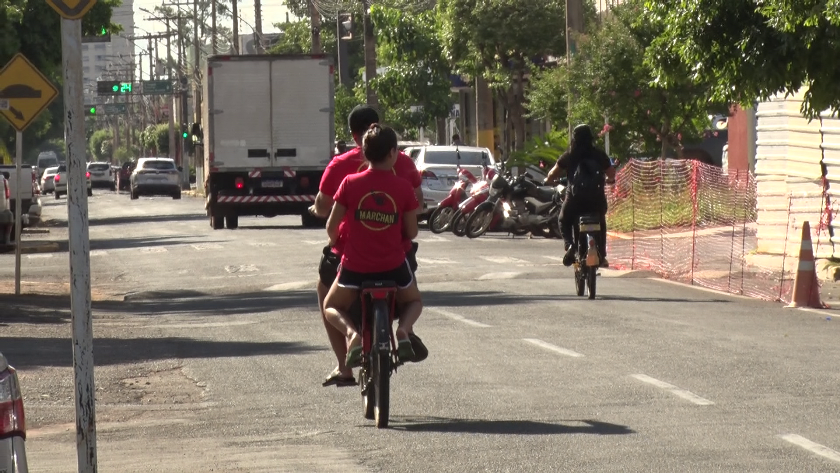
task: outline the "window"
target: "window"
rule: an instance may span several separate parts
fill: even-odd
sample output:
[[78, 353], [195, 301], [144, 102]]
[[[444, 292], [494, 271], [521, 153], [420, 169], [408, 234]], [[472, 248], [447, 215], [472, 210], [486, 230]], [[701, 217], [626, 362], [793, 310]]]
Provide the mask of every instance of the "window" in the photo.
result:
[[106, 56], [104, 55], [97, 55], [96, 57], [96, 61], [104, 61]]
[[150, 161], [145, 161], [143, 164], [143, 169], [164, 170], [171, 170], [175, 169], [174, 162], [169, 160], [152, 160]]
[[[458, 160], [455, 151], [429, 150], [427, 149], [423, 159], [425, 164], [456, 165]], [[493, 163], [485, 152], [475, 151], [459, 150], [460, 158], [460, 164], [463, 166], [479, 166], [483, 164], [492, 165]]]
[[97, 65], [96, 68], [95, 67], [97, 73], [100, 73], [105, 71], [105, 68], [106, 67]]
[[85, 55], [83, 57], [83, 62], [88, 62], [89, 60], [89, 56]]
[[86, 74], [90, 72], [90, 67], [88, 66], [84, 66], [83, 69], [83, 74]]
[[82, 50], [85, 51], [89, 50], [88, 49], [88, 46], [90, 45], [87, 44], [83, 44], [82, 46]]
[[96, 171], [98, 172], [105, 171], [109, 170], [110, 166], [109, 164], [105, 163], [93, 163], [88, 165], [88, 170], [91, 171]]
[[101, 43], [97, 44], [95, 44], [94, 49], [99, 51], [106, 50], [106, 45]]

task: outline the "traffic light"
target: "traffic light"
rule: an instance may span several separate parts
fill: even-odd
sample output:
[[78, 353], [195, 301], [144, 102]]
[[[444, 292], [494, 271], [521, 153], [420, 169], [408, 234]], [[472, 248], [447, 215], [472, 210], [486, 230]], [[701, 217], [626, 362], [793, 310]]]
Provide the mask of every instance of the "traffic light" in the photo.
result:
[[96, 116], [96, 112], [97, 110], [95, 105], [85, 105], [85, 116], [88, 117], [92, 116]]
[[122, 95], [131, 93], [133, 88], [131, 82], [111, 81], [97, 81], [97, 95]]

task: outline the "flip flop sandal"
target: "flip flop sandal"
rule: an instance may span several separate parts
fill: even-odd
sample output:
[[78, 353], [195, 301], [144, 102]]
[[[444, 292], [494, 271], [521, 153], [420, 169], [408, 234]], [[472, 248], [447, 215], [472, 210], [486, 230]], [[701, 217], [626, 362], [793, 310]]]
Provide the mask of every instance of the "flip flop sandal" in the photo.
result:
[[347, 354], [345, 363], [348, 368], [353, 368], [360, 367], [362, 363], [362, 345], [349, 349]]
[[423, 343], [419, 336], [413, 333], [409, 333], [408, 337], [411, 342], [413, 351], [414, 351], [415, 355], [414, 359], [412, 361], [416, 363], [424, 360], [428, 357], [429, 353], [427, 347]]
[[336, 369], [328, 376], [322, 384], [322, 386], [326, 387], [334, 385], [338, 387], [353, 386], [357, 385], [356, 379], [352, 375], [348, 377], [343, 377], [338, 369]]
[[414, 360], [416, 356], [411, 343], [410, 339], [406, 338], [398, 341], [398, 357], [400, 361], [406, 362], [410, 362]]

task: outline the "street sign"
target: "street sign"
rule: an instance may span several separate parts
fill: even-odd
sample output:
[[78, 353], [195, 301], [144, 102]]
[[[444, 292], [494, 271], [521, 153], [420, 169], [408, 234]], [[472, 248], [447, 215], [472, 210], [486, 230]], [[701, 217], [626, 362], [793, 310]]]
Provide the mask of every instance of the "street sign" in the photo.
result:
[[18, 53], [6, 65], [0, 72], [0, 98], [8, 101], [7, 109], [0, 108], [0, 112], [12, 125], [18, 131], [22, 132], [43, 110], [57, 96], [58, 92], [54, 85], [35, 68], [22, 54]]
[[113, 103], [109, 104], [102, 104], [96, 109], [104, 115], [110, 115], [127, 114], [127, 104], [123, 103]]
[[133, 85], [131, 82], [112, 81], [97, 81], [97, 95], [123, 95], [132, 93]]
[[91, 9], [96, 2], [96, 0], [46, 0], [49, 5], [63, 18], [68, 19], [80, 19]]
[[154, 81], [141, 81], [141, 88], [142, 94], [147, 95], [167, 95], [172, 93], [172, 82], [163, 80], [158, 80]]

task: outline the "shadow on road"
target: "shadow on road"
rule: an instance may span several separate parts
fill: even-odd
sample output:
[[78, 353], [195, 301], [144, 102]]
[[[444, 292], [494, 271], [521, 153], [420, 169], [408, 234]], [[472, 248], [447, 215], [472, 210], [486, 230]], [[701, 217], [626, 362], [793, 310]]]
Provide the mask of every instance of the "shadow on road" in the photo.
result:
[[627, 426], [592, 420], [563, 421], [576, 424], [551, 423], [523, 420], [492, 420], [440, 418], [432, 417], [408, 418], [392, 417], [391, 426], [395, 430], [414, 432], [458, 433], [477, 434], [510, 435], [545, 435], [570, 434], [623, 435], [636, 433]]
[[[93, 349], [95, 364], [99, 366], [179, 358], [215, 358], [272, 355], [299, 354], [325, 349], [296, 342], [263, 342], [213, 341], [179, 337], [167, 337], [165, 338], [95, 338]], [[0, 346], [4, 355], [13, 360], [16, 368], [45, 366], [70, 367], [73, 361], [71, 342], [69, 338], [48, 338], [0, 337]]]
[[[173, 246], [195, 244], [224, 243], [222, 240], [204, 240], [188, 239], [182, 236], [161, 236], [157, 237], [117, 238], [100, 239], [90, 239], [90, 250], [103, 250], [132, 249], [148, 247]], [[67, 252], [69, 248], [69, 241], [58, 241], [58, 252]]]
[[93, 310], [101, 310], [129, 315], [161, 315], [184, 314], [222, 316], [263, 313], [296, 308], [307, 308], [317, 312], [317, 301], [314, 289], [309, 291], [268, 292], [262, 291], [220, 295], [203, 294], [188, 290], [146, 293], [138, 294], [123, 302], [115, 301], [106, 301], [94, 303]]
[[557, 296], [552, 294], [532, 295], [513, 294], [495, 291], [447, 291], [421, 290], [424, 306], [431, 307], [440, 306], [457, 307], [490, 306], [510, 305], [559, 300]]
[[16, 296], [9, 294], [0, 294], [0, 327], [18, 323], [39, 324], [61, 324], [69, 321], [70, 317], [69, 307], [70, 307], [69, 297], [63, 296], [35, 295]]
[[667, 302], [690, 303], [729, 303], [733, 301], [722, 299], [695, 299], [675, 298], [653, 297], [642, 297], [618, 295], [598, 295], [596, 299], [615, 301], [642, 302]]
[[[141, 215], [97, 218], [92, 216], [89, 220], [89, 226], [96, 226], [119, 225], [145, 223], [158, 223], [184, 221], [197, 221], [209, 219], [205, 214], [173, 214], [171, 215]], [[63, 219], [61, 220], [50, 220], [45, 226], [56, 228], [60, 228], [69, 226], [67, 220]]]
[[310, 228], [304, 227], [300, 225], [241, 225], [237, 228], [240, 230], [299, 230], [324, 232], [324, 228], [319, 227], [315, 228]]

